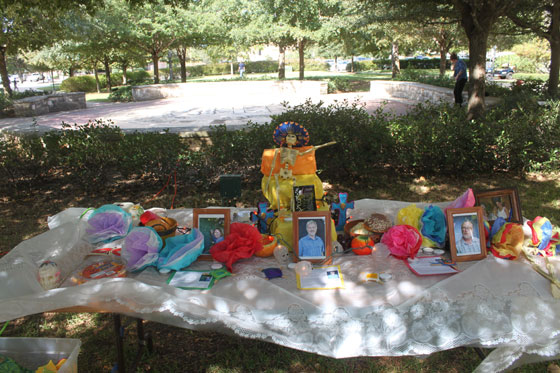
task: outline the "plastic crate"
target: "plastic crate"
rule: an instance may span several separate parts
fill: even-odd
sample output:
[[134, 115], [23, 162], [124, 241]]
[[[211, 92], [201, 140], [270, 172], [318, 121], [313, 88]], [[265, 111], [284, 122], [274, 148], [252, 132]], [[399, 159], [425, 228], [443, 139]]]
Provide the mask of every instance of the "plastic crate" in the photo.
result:
[[17, 362], [22, 367], [35, 371], [38, 367], [46, 364], [51, 360], [56, 364], [62, 357], [68, 360], [61, 366], [60, 373], [78, 372], [78, 359], [81, 343], [80, 339], [56, 338], [37, 338], [15, 337], [5, 337], [0, 339], [0, 354], [11, 358]]

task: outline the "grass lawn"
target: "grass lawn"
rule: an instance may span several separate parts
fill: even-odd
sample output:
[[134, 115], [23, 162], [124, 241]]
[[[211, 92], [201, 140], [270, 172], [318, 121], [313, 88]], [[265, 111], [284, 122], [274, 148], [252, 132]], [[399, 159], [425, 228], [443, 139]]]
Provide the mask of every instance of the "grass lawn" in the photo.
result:
[[[481, 362], [472, 348], [458, 348], [433, 354], [423, 359], [412, 357], [363, 357], [338, 360], [281, 347], [270, 343], [214, 333], [187, 330], [147, 321], [144, 328], [154, 336], [155, 354], [143, 356], [137, 372], [144, 372], [275, 372], [462, 372], [471, 371]], [[524, 177], [506, 174], [495, 174], [464, 178], [427, 177], [395, 174], [391, 172], [375, 171], [367, 181], [332, 185], [325, 179], [328, 192], [334, 195], [341, 191], [349, 191], [351, 199], [370, 198], [432, 202], [453, 200], [469, 187], [480, 189], [499, 187], [518, 187], [523, 215], [531, 219], [538, 215], [549, 217], [554, 224], [560, 224], [560, 178], [556, 175], [535, 174]], [[171, 205], [173, 190], [170, 186], [154, 202], [146, 203], [162, 186], [149, 181], [133, 180], [107, 186], [101, 194], [88, 194], [80, 190], [79, 186], [62, 184], [56, 180], [51, 180], [11, 196], [2, 193], [0, 204], [3, 214], [3, 221], [0, 225], [0, 251], [9, 250], [22, 241], [47, 230], [47, 217], [69, 207], [82, 206], [97, 206], [118, 201], [134, 201], [148, 208], [156, 206], [167, 207]], [[116, 360], [112, 320], [109, 314], [69, 313], [45, 313], [10, 321], [2, 336], [53, 337], [79, 338], [82, 342], [79, 364], [79, 372], [109, 372]], [[215, 206], [219, 204], [219, 192], [196, 193], [187, 185], [179, 185], [175, 207], [195, 207]], [[135, 322], [125, 317], [125, 350], [129, 366], [135, 354]], [[254, 206], [263, 199], [256, 185], [245, 185], [241, 201], [247, 206]], [[546, 371], [547, 363], [538, 363], [515, 369], [514, 372]]]
[[86, 93], [86, 102], [111, 102], [108, 98], [110, 94], [111, 93], [106, 92], [96, 93], [98, 92], [94, 92], [90, 93]]

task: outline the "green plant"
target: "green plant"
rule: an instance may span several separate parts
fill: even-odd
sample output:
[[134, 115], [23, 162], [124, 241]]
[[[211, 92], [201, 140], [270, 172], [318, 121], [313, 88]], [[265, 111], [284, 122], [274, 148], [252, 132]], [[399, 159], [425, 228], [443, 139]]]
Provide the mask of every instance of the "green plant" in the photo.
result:
[[128, 86], [121, 86], [123, 87], [119, 87], [108, 96], [109, 100], [115, 102], [129, 102], [133, 101], [132, 91], [132, 87]]
[[350, 83], [347, 79], [340, 77], [336, 77], [328, 80], [328, 93], [333, 93], [338, 91], [341, 92], [349, 92], [350, 90]]
[[129, 71], [128, 71], [126, 75], [127, 77], [127, 83], [132, 85], [144, 83], [145, 82], [151, 80], [151, 76], [150, 75], [147, 71], [142, 69], [143, 70]]
[[311, 144], [316, 145], [332, 141], [337, 141], [336, 145], [324, 150], [318, 150], [322, 155], [317, 157], [319, 172], [332, 180], [339, 180], [349, 178], [358, 179], [367, 175], [367, 171], [380, 167], [384, 167], [390, 156], [392, 146], [390, 137], [386, 125], [386, 115], [380, 110], [373, 116], [369, 115], [359, 102], [350, 102], [346, 100], [325, 106], [322, 102], [314, 103], [308, 100], [304, 104], [293, 106], [285, 105], [285, 111], [281, 114], [272, 116], [272, 123], [276, 124], [286, 121], [294, 121], [304, 125], [310, 134]]
[[[117, 86], [122, 85], [122, 73], [111, 73], [110, 76], [111, 82], [111, 86], [113, 87]], [[106, 88], [108, 87], [107, 83], [107, 79], [105, 74], [100, 75], [98, 76], [99, 80], [100, 88]]]
[[0, 91], [0, 112], [4, 113], [6, 110], [12, 106], [12, 101], [8, 95], [7, 95], [2, 91]]
[[49, 93], [44, 91], [39, 91], [31, 89], [27, 89], [24, 91], [14, 91], [12, 94], [12, 99], [14, 100], [21, 99], [29, 97], [40, 96], [47, 94]]
[[60, 89], [67, 92], [95, 92], [97, 89], [96, 82], [94, 78], [90, 76], [85, 75], [83, 76], [75, 76], [64, 80], [61, 84]]

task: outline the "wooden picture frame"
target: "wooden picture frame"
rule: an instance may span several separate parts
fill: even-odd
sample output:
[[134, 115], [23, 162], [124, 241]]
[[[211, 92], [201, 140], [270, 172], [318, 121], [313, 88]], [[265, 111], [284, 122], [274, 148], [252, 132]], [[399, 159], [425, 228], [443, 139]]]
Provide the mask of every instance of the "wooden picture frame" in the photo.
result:
[[447, 210], [447, 222], [449, 237], [450, 251], [452, 260], [458, 262], [480, 260], [486, 258], [487, 254], [484, 225], [483, 220], [483, 209], [479, 206], [467, 208], [453, 208]]
[[517, 189], [515, 188], [506, 188], [502, 189], [495, 189], [479, 191], [474, 191], [475, 201], [475, 205], [483, 208], [483, 217], [492, 225], [495, 220], [499, 217], [503, 217], [506, 221], [510, 222], [523, 223], [520, 201]]
[[200, 260], [213, 260], [212, 256], [210, 255], [209, 250], [215, 243], [220, 242], [229, 234], [230, 223], [231, 219], [230, 214], [230, 209], [201, 209], [195, 208], [193, 211], [193, 227], [199, 229], [204, 236], [204, 249], [202, 253], [198, 258]]
[[[314, 263], [328, 264], [332, 263], [331, 220], [331, 216], [329, 211], [303, 211], [301, 212], [294, 212], [292, 216], [293, 238], [293, 251], [296, 262], [304, 260]], [[315, 229], [312, 228], [315, 224]]]

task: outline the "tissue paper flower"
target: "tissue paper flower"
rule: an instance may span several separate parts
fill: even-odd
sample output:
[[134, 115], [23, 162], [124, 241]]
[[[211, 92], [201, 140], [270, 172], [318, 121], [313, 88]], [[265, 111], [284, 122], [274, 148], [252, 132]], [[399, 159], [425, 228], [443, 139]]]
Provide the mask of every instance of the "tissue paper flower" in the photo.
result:
[[125, 237], [132, 227], [132, 219], [131, 215], [118, 206], [114, 205], [104, 205], [94, 211], [87, 221], [86, 233], [88, 241], [91, 243], [108, 242]]
[[421, 218], [422, 225], [421, 232], [423, 236], [433, 241], [441, 247], [442, 247], [445, 241], [446, 232], [447, 228], [446, 225], [445, 216], [442, 210], [438, 206], [434, 206], [430, 205], [425, 210]]
[[397, 225], [390, 228], [382, 237], [381, 242], [387, 246], [392, 255], [401, 259], [414, 258], [417, 253], [418, 252], [422, 242], [422, 237], [418, 230], [414, 227], [409, 225]]
[[122, 249], [122, 257], [126, 262], [127, 271], [138, 271], [150, 265], [156, 265], [159, 255], [159, 250], [162, 248], [163, 244], [162, 240], [156, 231], [150, 227], [135, 227], [127, 236], [124, 241]]
[[491, 250], [494, 256], [501, 258], [514, 260], [518, 258], [523, 248], [524, 234], [522, 225], [517, 223], [505, 223], [500, 228], [493, 236], [492, 239]]
[[248, 224], [240, 223], [234, 223], [230, 225], [230, 233], [226, 236], [224, 240], [216, 244], [210, 248], [210, 253], [215, 260], [219, 262], [224, 263], [229, 271], [232, 272], [232, 267], [233, 263], [241, 259], [250, 257], [258, 251], [262, 250], [261, 234], [258, 229]]
[[422, 216], [425, 211], [417, 207], [414, 203], [404, 208], [400, 209], [397, 215], [397, 225], [409, 225], [414, 227], [418, 230], [420, 227], [420, 221]]

